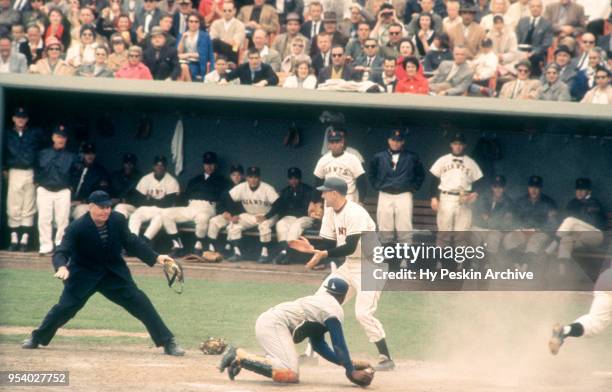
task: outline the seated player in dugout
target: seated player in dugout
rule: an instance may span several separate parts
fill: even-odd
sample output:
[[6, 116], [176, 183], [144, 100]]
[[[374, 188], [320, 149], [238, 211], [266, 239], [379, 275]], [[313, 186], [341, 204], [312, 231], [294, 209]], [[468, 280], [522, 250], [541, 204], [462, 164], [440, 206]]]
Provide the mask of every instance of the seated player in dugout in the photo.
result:
[[[295, 345], [308, 338], [316, 352], [330, 362], [344, 367], [347, 378], [358, 385], [362, 382], [362, 374], [369, 365], [361, 361], [352, 362], [342, 328], [344, 314], [341, 305], [349, 289], [348, 285], [343, 279], [335, 278], [329, 280], [323, 292], [276, 305], [259, 316], [255, 325], [256, 339], [265, 352], [265, 358], [250, 353], [243, 349], [230, 346], [226, 349], [219, 366], [221, 372], [226, 370], [230, 379], [234, 380], [241, 370], [245, 369], [269, 378], [280, 383], [299, 383], [299, 363]], [[324, 337], [329, 332], [332, 344], [330, 348]]]

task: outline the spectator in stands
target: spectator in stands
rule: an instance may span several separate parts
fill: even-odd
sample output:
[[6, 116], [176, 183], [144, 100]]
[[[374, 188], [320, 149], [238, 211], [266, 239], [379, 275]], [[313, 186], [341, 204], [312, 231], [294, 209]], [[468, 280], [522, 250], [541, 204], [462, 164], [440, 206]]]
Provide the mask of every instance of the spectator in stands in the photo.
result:
[[111, 71], [115, 72], [128, 63], [128, 51], [124, 39], [118, 34], [113, 34], [110, 40], [110, 44], [112, 52], [109, 56], [107, 62], [108, 67]]
[[383, 67], [384, 59], [378, 52], [377, 40], [373, 38], [370, 38], [365, 41], [364, 48], [364, 52], [363, 56], [357, 58], [353, 63], [353, 69], [358, 72], [361, 72], [362, 80], [369, 80], [372, 75], [377, 73], [381, 73]]
[[108, 50], [106, 46], [100, 46], [95, 49], [95, 62], [91, 64], [83, 64], [77, 69], [76, 76], [93, 77], [99, 77], [110, 78], [114, 77], [114, 71], [108, 68], [107, 64], [108, 54]]
[[575, 36], [585, 31], [584, 30], [586, 19], [583, 6], [576, 3], [572, 0], [561, 0], [547, 5], [543, 16], [553, 25], [553, 29], [555, 33], [561, 33], [565, 36]]
[[576, 100], [580, 100], [588, 90], [588, 81], [584, 73], [578, 73], [575, 62], [572, 61], [572, 54], [569, 48], [564, 45], [560, 45], [555, 52], [554, 63], [560, 67], [559, 78], [563, 83], [565, 83], [570, 90], [570, 95]]
[[6, 212], [8, 220], [8, 226], [10, 233], [10, 251], [27, 251], [30, 239], [33, 234], [34, 217], [36, 213], [36, 193], [34, 179], [34, 171], [36, 163], [36, 158], [42, 142], [40, 130], [29, 126], [29, 115], [24, 107], [16, 107], [12, 119], [13, 127], [4, 131], [4, 139], [5, 151], [3, 157], [3, 174], [7, 180], [8, 186], [6, 204]]
[[449, 0], [446, 4], [447, 15], [442, 21], [442, 29], [444, 33], [446, 33], [455, 27], [460, 25], [462, 23], [462, 19], [459, 14], [460, 6], [460, 2], [456, 0]]
[[173, 21], [172, 26], [171, 33], [179, 42], [182, 35], [188, 28], [188, 20], [190, 13], [194, 12], [192, 2], [192, 0], [178, 0], [178, 12], [173, 14]]
[[[253, 34], [252, 38], [253, 42], [253, 48], [258, 51], [259, 51], [262, 62], [268, 65], [276, 72], [280, 71], [280, 67], [282, 60], [280, 53], [275, 50], [267, 46], [268, 39], [268, 35], [266, 31], [262, 29], [257, 29]], [[243, 62], [248, 61], [245, 58]]]
[[433, 9], [434, 1], [432, 0], [421, 0], [420, 4], [421, 6], [421, 13], [413, 15], [407, 25], [407, 33], [410, 37], [414, 37], [419, 35], [419, 30], [424, 29], [421, 25], [421, 19], [425, 15], [429, 16], [429, 24], [427, 27], [428, 30], [431, 29], [431, 36], [434, 32], [441, 33], [443, 28], [443, 20], [439, 15], [435, 13]]
[[245, 25], [247, 37], [249, 38], [253, 36], [254, 32], [259, 29], [263, 30], [268, 34], [277, 33], [280, 28], [278, 14], [273, 6], [265, 4], [265, 0], [254, 0], [253, 5], [245, 5], [240, 10], [237, 18]]
[[[53, 130], [52, 139], [52, 146], [42, 150], [38, 153], [33, 181], [38, 185], [36, 190], [38, 217], [39, 251], [40, 255], [50, 255], [53, 251], [54, 245], [59, 246], [69, 222], [71, 191], [70, 187], [78, 162], [77, 155], [66, 150], [67, 138], [67, 132], [62, 124]], [[54, 240], [52, 236], [53, 231], [52, 222], [55, 222], [56, 230]]]
[[223, 2], [223, 18], [213, 22], [210, 28], [210, 35], [212, 39], [213, 49], [217, 55], [222, 54], [231, 62], [238, 65], [238, 54], [243, 42], [245, 39], [245, 27], [242, 22], [235, 18], [236, 10], [234, 3], [230, 2]]
[[27, 40], [24, 26], [21, 24], [14, 24], [11, 28], [10, 36], [12, 40], [12, 50], [17, 53], [19, 52], [20, 45], [25, 42], [27, 42]]
[[504, 84], [500, 92], [499, 97], [509, 99], [537, 99], [541, 85], [540, 81], [536, 79], [530, 79], [531, 69], [531, 65], [528, 60], [521, 60], [516, 65], [517, 78]]
[[137, 35], [138, 42], [142, 42], [152, 29], [153, 27], [158, 25], [162, 14], [161, 10], [157, 8], [157, 0], [143, 0], [143, 7], [136, 11], [133, 28], [133, 29]]
[[434, 75], [429, 81], [431, 91], [437, 95], [462, 95], [466, 93], [472, 82], [473, 71], [466, 61], [468, 50], [462, 46], [456, 46], [453, 51], [454, 61], [443, 61]]
[[582, 35], [579, 40], [580, 49], [580, 53], [573, 61], [575, 62], [577, 70], [586, 70], [589, 64], [588, 57], [589, 51], [595, 47], [596, 39], [595, 35], [587, 32]]
[[13, 50], [11, 40], [8, 36], [0, 36], [0, 73], [26, 73], [28, 69], [27, 60], [23, 54]]
[[292, 75], [285, 79], [283, 86], [285, 88], [299, 88], [310, 89], [315, 90], [317, 83], [317, 78], [311, 72], [310, 64], [308, 60], [301, 60], [296, 63], [294, 70]]
[[90, 143], [84, 143], [81, 148], [81, 154], [82, 158], [75, 173], [71, 188], [73, 192], [71, 196], [71, 219], [77, 219], [88, 212], [88, 198], [91, 193], [98, 190], [102, 190], [108, 193], [109, 185], [109, 181], [108, 174], [105, 168], [96, 161], [96, 148], [94, 144]]
[[257, 87], [276, 86], [280, 81], [270, 65], [263, 63], [261, 57], [260, 52], [254, 48], [248, 51], [247, 58], [247, 63], [242, 64], [227, 74], [219, 83], [222, 84], [226, 84], [235, 79], [240, 79], [240, 84], [247, 85], [252, 85]]
[[539, 92], [538, 97], [539, 100], [556, 101], [571, 101], [571, 97], [567, 85], [560, 80], [560, 68], [557, 64], [553, 63], [546, 67], [545, 75], [545, 79]]
[[596, 85], [595, 76], [595, 71], [598, 66], [605, 66], [605, 62], [606, 54], [601, 48], [595, 47], [587, 52], [588, 59], [588, 63], [586, 68], [578, 72], [582, 73], [581, 77], [586, 79], [588, 89], [592, 89]]
[[[383, 3], [378, 11], [376, 24], [371, 33], [371, 37], [376, 38], [380, 47], [384, 47], [391, 43], [390, 47], [396, 45], [402, 37], [407, 36], [403, 25], [397, 17], [396, 11], [392, 5], [388, 3]], [[386, 53], [384, 57], [388, 57]], [[399, 27], [399, 34], [397, 31]]]
[[294, 13], [298, 15], [302, 15], [304, 11], [304, 0], [279, 0], [275, 5], [276, 10], [279, 15], [279, 22], [282, 27], [287, 24], [289, 14]]
[[291, 49], [290, 54], [286, 56], [281, 64], [281, 71], [287, 73], [293, 73], [298, 62], [306, 61], [309, 65], [311, 61], [310, 58], [306, 53], [307, 39], [301, 36], [296, 36], [289, 45]]
[[365, 22], [359, 22], [355, 37], [351, 38], [347, 44], [346, 48], [345, 48], [347, 60], [351, 62], [358, 58], [364, 54], [364, 50], [363, 46], [365, 42], [369, 37], [371, 29], [369, 24]]
[[115, 211], [122, 214], [127, 220], [135, 210], [136, 187], [141, 177], [140, 171], [136, 168], [137, 160], [136, 154], [128, 153], [124, 153], [122, 163], [122, 168], [111, 174], [110, 179], [110, 193]]
[[[207, 236], [208, 250], [222, 252], [232, 252], [232, 248], [229, 242], [222, 244], [218, 239], [220, 231], [228, 226], [232, 222], [238, 222], [239, 215], [245, 211], [242, 205], [232, 200], [228, 190], [222, 194], [219, 201], [216, 206], [217, 215], [210, 219], [208, 229]], [[232, 165], [229, 170], [232, 189], [244, 181], [244, 171], [242, 165]]]
[[486, 32], [487, 33], [493, 29], [494, 19], [497, 15], [503, 17], [507, 11], [509, 4], [508, 0], [492, 0], [490, 8], [491, 8], [491, 13], [487, 14], [481, 19], [480, 24]]
[[[403, 37], [403, 26], [399, 24], [393, 24], [387, 29], [388, 38], [387, 43], [380, 47], [380, 38], [378, 39], [380, 51], [385, 58], [397, 58], [399, 55], [399, 47], [402, 41]], [[372, 32], [371, 36], [375, 34]]]
[[[431, 15], [432, 14], [424, 13], [418, 16], [417, 23], [417, 32], [412, 36], [412, 40], [417, 50], [417, 55], [422, 58], [426, 56], [429, 51], [434, 39], [434, 30], [433, 21]], [[425, 0], [428, 1], [433, 1], [431, 0]]]
[[[209, 84], [218, 84], [221, 79], [227, 75], [229, 71], [228, 64], [228, 60], [225, 56], [220, 54], [217, 57], [215, 64], [215, 69], [210, 72], [206, 75], [204, 79], [204, 83]], [[239, 79], [235, 79], [234, 82], [238, 83]]]
[[516, 28], [517, 40], [519, 44], [519, 48], [523, 53], [524, 58], [528, 59], [532, 65], [532, 74], [538, 78], [541, 74], [541, 69], [546, 60], [548, 48], [552, 45], [553, 37], [553, 29], [552, 25], [546, 18], [542, 17], [542, 11], [543, 9], [542, 0], [530, 0], [529, 7], [532, 16], [520, 19]]
[[332, 63], [331, 65], [322, 69], [318, 76], [318, 83], [321, 84], [325, 83], [328, 79], [340, 79], [348, 81], [357, 81], [361, 79], [361, 73], [357, 71], [350, 65], [346, 64], [346, 58], [344, 54], [344, 48], [341, 46], [334, 46], [331, 51]]
[[117, 78], [134, 79], [151, 80], [153, 79], [151, 72], [147, 66], [142, 62], [143, 50], [138, 46], [131, 46], [128, 51], [128, 62], [124, 65], [115, 73], [115, 77]]
[[430, 76], [437, 70], [442, 61], [453, 60], [453, 56], [450, 47], [449, 36], [445, 33], [438, 35], [434, 35], [434, 39], [429, 51], [423, 61], [424, 74]]
[[492, 48], [493, 44], [489, 38], [485, 38], [480, 45], [481, 48], [479, 53], [471, 63], [470, 63], [473, 68], [474, 72], [471, 85], [469, 89], [469, 93], [476, 95], [480, 94], [486, 96], [492, 95], [495, 91], [490, 89], [489, 86], [490, 79], [496, 75], [498, 64], [498, 58]]
[[366, 11], [363, 8], [360, 4], [355, 2], [355, 3], [350, 4], [348, 9], [349, 13], [348, 18], [344, 18], [339, 27], [340, 32], [350, 40], [357, 39], [359, 34], [359, 25], [365, 22], [369, 26], [369, 22], [373, 22], [373, 17]]
[[73, 75], [74, 69], [68, 65], [65, 61], [61, 59], [63, 51], [63, 45], [54, 35], [45, 40], [45, 57], [29, 67], [29, 73], [48, 75], [55, 75], [66, 76]]
[[464, 46], [466, 51], [466, 57], [470, 60], [474, 58], [479, 51], [480, 44], [485, 37], [485, 30], [474, 20], [477, 10], [474, 6], [463, 3], [460, 9], [460, 13], [462, 20], [462, 24], [455, 27], [448, 31], [449, 38], [453, 47], [460, 46]]
[[316, 44], [319, 49], [319, 53], [312, 57], [312, 64], [316, 75], [318, 76], [321, 70], [331, 65], [332, 61], [331, 50], [331, 36], [324, 32], [321, 32], [316, 38]]
[[[223, 0], [200, 0], [198, 7], [198, 12], [204, 19], [204, 23], [205, 27], [209, 28], [215, 21], [223, 18], [223, 14], [224, 4], [227, 3]], [[232, 6], [235, 5], [231, 2]]]
[[[117, 18], [116, 23], [112, 27], [112, 29], [109, 29], [107, 33], [111, 33], [111, 37], [114, 34], [119, 34], [126, 43], [126, 45], [130, 46], [138, 42], [137, 34], [132, 30], [132, 24], [127, 14], [120, 14]], [[145, 35], [144, 43], [143, 46], [147, 46], [149, 42], [147, 40], [150, 32]], [[160, 23], [161, 26], [161, 20]]]
[[143, 54], [143, 63], [150, 71], [154, 80], [176, 80], [181, 72], [178, 56], [177, 48], [167, 45], [165, 35], [162, 29], [158, 25], [151, 30], [151, 46], [146, 49]]
[[208, 34], [202, 25], [202, 17], [195, 11], [189, 15], [187, 22], [189, 28], [184, 32], [178, 45], [178, 55], [181, 65], [181, 80], [202, 82], [208, 70], [214, 70], [214, 58], [211, 40]]
[[[611, 30], [608, 34], [599, 36], [597, 40], [597, 46], [601, 48], [605, 51], [609, 53], [612, 53], [612, 32]], [[608, 19], [608, 23], [612, 23], [612, 14]], [[612, 55], [608, 57], [612, 58]]]
[[100, 13], [96, 23], [97, 29], [99, 33], [108, 39], [116, 32], [116, 26], [118, 23], [118, 19], [120, 15], [124, 14], [127, 18], [128, 26], [128, 30], [131, 30], [131, 21], [127, 13], [123, 14], [122, 11], [121, 4], [121, 0], [109, 0], [108, 4]]
[[68, 15], [68, 14], [70, 10], [70, 5], [69, 1], [65, 0], [51, 0], [45, 3], [45, 8], [50, 11], [52, 7], [53, 8], [57, 8], [61, 10], [61, 11], [64, 15]]
[[301, 23], [301, 17], [296, 13], [289, 13], [287, 16], [286, 32], [277, 35], [271, 47], [279, 53], [283, 59], [284, 58], [291, 54], [291, 44], [296, 37], [302, 38], [306, 42], [305, 53], [309, 53], [310, 49], [310, 41], [300, 33]]
[[595, 69], [595, 78], [596, 86], [586, 93], [584, 97], [581, 102], [584, 103], [604, 104], [611, 105], [612, 103], [612, 87], [610, 84], [610, 77], [611, 73], [608, 69], [600, 65]]
[[73, 41], [72, 45], [68, 50], [66, 54], [66, 61], [72, 68], [77, 68], [83, 64], [91, 64], [95, 62], [95, 49], [99, 46], [96, 42], [96, 35], [94, 25], [82, 25], [81, 29], [80, 38], [78, 42]]
[[499, 64], [497, 70], [501, 78], [516, 74], [514, 67], [520, 56], [516, 35], [509, 27], [505, 25], [503, 16], [498, 15], [493, 18], [493, 27], [487, 34], [487, 38], [491, 40], [493, 45], [493, 51], [497, 56]]
[[43, 57], [44, 49], [44, 44], [42, 38], [41, 31], [40, 27], [36, 24], [32, 24], [28, 26], [26, 35], [27, 37], [26, 41], [20, 44], [19, 52], [23, 54], [26, 58], [28, 66], [33, 64]]
[[[323, 22], [323, 31], [327, 33], [331, 38], [332, 46], [337, 45], [346, 46], [348, 41], [348, 37], [342, 34], [338, 29], [337, 20], [337, 16], [335, 12], [325, 12]], [[311, 56], [317, 53], [319, 49], [316, 47], [311, 48]]]
[[398, 81], [396, 60], [391, 58], [385, 58], [382, 72], [376, 73], [371, 76], [370, 80], [375, 83], [379, 86], [382, 92], [391, 93], [395, 92]]
[[58, 8], [53, 8], [49, 10], [48, 17], [48, 23], [45, 28], [44, 37], [45, 41], [52, 36], [58, 39], [62, 44], [64, 48], [70, 47], [71, 39], [70, 29], [70, 25], [68, 21], [65, 17], [63, 12]]
[[307, 37], [312, 42], [323, 30], [323, 25], [322, 21], [323, 9], [322, 3], [316, 0], [309, 3], [307, 8], [310, 19], [303, 24], [301, 28], [301, 34]]
[[21, 23], [21, 12], [12, 8], [10, 0], [0, 0], [0, 29], [4, 29], [6, 33], [10, 31], [12, 25]]
[[[159, 25], [163, 30], [165, 34], [167, 42], [169, 46], [176, 46], [177, 38], [172, 34], [173, 18], [173, 14], [162, 14]], [[145, 46], [150, 45], [150, 32], [145, 39]]]
[[504, 19], [510, 30], [514, 31], [516, 28], [520, 19], [527, 17], [529, 18], [532, 16], [529, 5], [530, 0], [518, 0], [512, 4], [508, 7], [508, 11], [504, 15]]
[[39, 26], [42, 32], [45, 27], [47, 20], [47, 15], [43, 6], [44, 2], [43, 0], [30, 0], [28, 6], [29, 10], [22, 11], [22, 23], [27, 27], [34, 24]]
[[[69, 18], [71, 25], [71, 47], [73, 47], [76, 42], [80, 42], [81, 38], [82, 27], [86, 25], [96, 26], [96, 18], [92, 9], [87, 7], [78, 8], [78, 1], [76, 1], [75, 11], [76, 13], [76, 17]], [[101, 37], [101, 42], [95, 41], [101, 44], [105, 42], [104, 37]], [[94, 40], [97, 40], [98, 36], [94, 36]]]
[[398, 80], [395, 92], [402, 93], [420, 94], [425, 95], [429, 93], [429, 86], [428, 81], [422, 74], [422, 70], [418, 70], [421, 66], [417, 58], [411, 56], [404, 58], [403, 63], [405, 72], [405, 76]]

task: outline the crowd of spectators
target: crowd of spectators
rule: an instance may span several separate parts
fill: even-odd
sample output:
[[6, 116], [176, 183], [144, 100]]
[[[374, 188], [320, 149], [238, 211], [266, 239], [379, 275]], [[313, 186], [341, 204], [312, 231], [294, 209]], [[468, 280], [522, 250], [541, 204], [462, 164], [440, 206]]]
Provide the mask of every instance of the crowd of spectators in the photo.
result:
[[165, 80], [219, 84], [239, 84], [325, 90], [442, 95], [461, 95], [612, 104], [611, 70], [612, 36], [610, 2], [605, 0], [354, 0], [235, 0], [50, 0], [0, 0], [0, 73], [24, 73]]

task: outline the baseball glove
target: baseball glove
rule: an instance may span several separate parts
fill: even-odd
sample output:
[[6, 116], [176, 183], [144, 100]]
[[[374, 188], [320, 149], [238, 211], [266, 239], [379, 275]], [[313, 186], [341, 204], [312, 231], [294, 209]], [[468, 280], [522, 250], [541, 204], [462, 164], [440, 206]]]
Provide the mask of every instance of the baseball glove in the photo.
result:
[[357, 385], [362, 387], [366, 387], [370, 385], [374, 377], [374, 373], [373, 369], [367, 369], [363, 370], [354, 370], [348, 375], [348, 379], [353, 383]]
[[373, 368], [370, 363], [364, 360], [353, 359], [352, 362], [353, 365], [356, 370], [361, 370], [372, 369], [373, 371]]
[[201, 256], [194, 254], [190, 254], [186, 256], [181, 259], [182, 262], [203, 263], [218, 263], [223, 260], [223, 256], [219, 252], [205, 251]]
[[227, 345], [223, 338], [209, 337], [208, 339], [200, 344], [200, 349], [204, 355], [219, 355], [223, 353]]
[[287, 243], [290, 248], [302, 253], [314, 253], [315, 247], [314, 249], [313, 245], [308, 242], [308, 240], [303, 237], [301, 237], [297, 240], [292, 240]]
[[[181, 294], [183, 290], [184, 278], [184, 274], [182, 265], [177, 261], [171, 258], [164, 259], [163, 270], [165, 275], [169, 286], [176, 292], [179, 294]], [[179, 290], [173, 287], [175, 282], [179, 282], [180, 284]]]

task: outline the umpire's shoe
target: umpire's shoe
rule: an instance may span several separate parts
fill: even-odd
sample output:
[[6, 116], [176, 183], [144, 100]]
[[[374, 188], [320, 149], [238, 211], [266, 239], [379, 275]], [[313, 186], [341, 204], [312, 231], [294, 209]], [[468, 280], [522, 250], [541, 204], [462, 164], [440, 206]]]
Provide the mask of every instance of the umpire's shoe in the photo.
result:
[[164, 353], [168, 355], [177, 356], [183, 356], [186, 352], [179, 346], [174, 337], [172, 337], [165, 343], [164, 348]]
[[565, 337], [563, 330], [563, 326], [558, 323], [553, 326], [552, 335], [549, 341], [549, 350], [553, 355], [557, 355], [564, 341]]
[[22, 348], [25, 349], [36, 349], [39, 347], [40, 343], [35, 338], [31, 337], [22, 342]]
[[230, 345], [229, 344], [223, 354], [222, 358], [218, 367], [220, 371], [221, 372], [222, 372], [228, 367], [229, 367], [236, 358], [236, 348]]
[[374, 368], [375, 371], [391, 371], [395, 368], [395, 364], [393, 360], [385, 356], [381, 355], [381, 360]]

